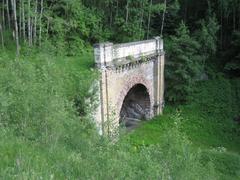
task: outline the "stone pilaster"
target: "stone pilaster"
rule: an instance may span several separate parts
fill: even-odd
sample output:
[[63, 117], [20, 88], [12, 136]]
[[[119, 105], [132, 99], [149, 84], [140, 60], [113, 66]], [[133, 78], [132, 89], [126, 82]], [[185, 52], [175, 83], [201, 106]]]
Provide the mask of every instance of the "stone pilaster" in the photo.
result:
[[162, 42], [160, 37], [155, 37], [156, 43], [156, 55], [155, 70], [155, 78], [154, 82], [155, 86], [154, 90], [155, 90], [155, 108], [155, 115], [158, 115], [162, 113], [162, 108], [161, 104], [162, 100], [162, 84], [161, 63], [162, 63], [161, 60], [162, 60], [161, 56], [161, 52]]
[[108, 73], [109, 75], [107, 68], [109, 63], [110, 64], [112, 61], [112, 55], [113, 49], [112, 51], [113, 45], [112, 43], [102, 43], [100, 44], [96, 44], [94, 47], [95, 62], [100, 72], [100, 82], [99, 86], [100, 100], [101, 101], [100, 104], [101, 114], [99, 118], [99, 122], [102, 122], [97, 126], [101, 126], [102, 132], [102, 134], [108, 134], [109, 130], [108, 124], [109, 116], [109, 108], [108, 83]]

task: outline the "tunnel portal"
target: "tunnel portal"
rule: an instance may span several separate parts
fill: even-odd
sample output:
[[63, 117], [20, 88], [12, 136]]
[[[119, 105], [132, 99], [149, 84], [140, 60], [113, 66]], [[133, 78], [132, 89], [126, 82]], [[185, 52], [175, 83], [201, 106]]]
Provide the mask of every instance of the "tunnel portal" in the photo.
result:
[[150, 118], [150, 97], [146, 87], [145, 86], [141, 84], [138, 84], [131, 88], [124, 100], [123, 103], [120, 114], [120, 119], [119, 123], [124, 126], [128, 129], [130, 130], [134, 128], [142, 121], [146, 120]]

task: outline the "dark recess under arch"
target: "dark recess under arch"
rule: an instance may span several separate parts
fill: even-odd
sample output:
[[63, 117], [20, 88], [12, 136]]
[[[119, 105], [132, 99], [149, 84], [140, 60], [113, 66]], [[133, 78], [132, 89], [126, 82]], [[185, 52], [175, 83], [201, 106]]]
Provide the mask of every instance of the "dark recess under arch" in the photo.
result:
[[126, 96], [123, 102], [123, 104], [120, 113], [120, 124], [124, 125], [126, 128], [130, 130], [136, 127], [140, 122], [144, 120], [149, 119], [150, 115], [150, 97], [146, 87], [144, 85], [140, 84], [136, 84], [136, 85], [132, 87]]

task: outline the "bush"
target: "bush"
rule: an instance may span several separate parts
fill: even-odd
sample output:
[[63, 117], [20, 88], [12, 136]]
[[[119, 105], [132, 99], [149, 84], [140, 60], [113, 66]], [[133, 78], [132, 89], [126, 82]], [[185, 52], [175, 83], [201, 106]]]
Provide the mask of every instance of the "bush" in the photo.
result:
[[[19, 60], [11, 60], [8, 56], [3, 54], [0, 58], [0, 70], [1, 74], [0, 79], [0, 101], [1, 125], [4, 127], [10, 127], [15, 130], [16, 135], [24, 137], [31, 140], [39, 140], [43, 139], [50, 143], [57, 141], [61, 137], [63, 138], [67, 133], [68, 127], [80, 121], [79, 117], [76, 116], [75, 109], [73, 102], [73, 98], [69, 96], [77, 93], [78, 94], [87, 94], [86, 87], [91, 83], [79, 84], [79, 80], [82, 79], [80, 74], [75, 74], [75, 78], [69, 69], [59, 68], [58, 63], [60, 63], [51, 58], [43, 55], [39, 55], [41, 60], [32, 56], [27, 58], [33, 58], [28, 61], [26, 57]], [[91, 81], [91, 77], [87, 80]]]

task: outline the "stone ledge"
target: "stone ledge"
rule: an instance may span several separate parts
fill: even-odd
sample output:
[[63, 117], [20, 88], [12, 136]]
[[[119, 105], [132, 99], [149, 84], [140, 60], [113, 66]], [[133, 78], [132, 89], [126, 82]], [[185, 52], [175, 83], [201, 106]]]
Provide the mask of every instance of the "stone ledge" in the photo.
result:
[[142, 58], [146, 59], [146, 58], [155, 56], [164, 53], [163, 48], [163, 41], [159, 37], [155, 37], [157, 38], [149, 40], [127, 43], [119, 44], [115, 44], [107, 42], [108, 43], [95, 44], [94, 47], [95, 61], [97, 65], [97, 67], [101, 68], [104, 67], [116, 67], [131, 63], [140, 63]]

